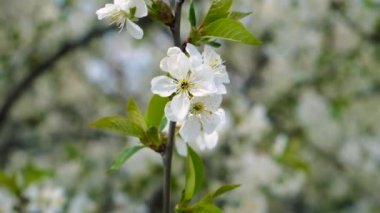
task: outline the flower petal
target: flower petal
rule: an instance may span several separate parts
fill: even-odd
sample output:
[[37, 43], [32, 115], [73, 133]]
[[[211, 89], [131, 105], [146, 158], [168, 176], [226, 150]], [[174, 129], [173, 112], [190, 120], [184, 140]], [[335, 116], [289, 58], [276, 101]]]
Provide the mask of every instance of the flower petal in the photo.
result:
[[168, 57], [163, 58], [160, 62], [160, 69], [166, 72], [169, 72], [170, 68], [168, 61]]
[[209, 134], [204, 133], [199, 136], [196, 141], [199, 147], [199, 148], [204, 150], [205, 148], [209, 149], [213, 149], [217, 144], [218, 140], [218, 134], [215, 130], [213, 133]]
[[170, 102], [168, 102], [165, 106], [164, 112], [165, 110], [165, 116], [166, 116], [168, 120], [176, 122], [180, 120], [179, 119], [176, 114], [172, 111]]
[[219, 82], [215, 82], [216, 87], [217, 89], [216, 94], [226, 94], [227, 92], [226, 88], [224, 84]]
[[184, 93], [180, 93], [176, 95], [175, 95], [170, 103], [171, 105], [171, 109], [178, 119], [179, 120], [183, 120], [181, 119], [185, 118], [188, 113], [190, 106], [190, 101], [188, 95]]
[[218, 114], [206, 112], [201, 114], [201, 118], [200, 118], [204, 132], [208, 133], [209, 134], [216, 130], [216, 129], [220, 123], [221, 120]]
[[217, 91], [214, 80], [214, 77], [213, 73], [206, 69], [201, 69], [203, 70], [192, 71], [189, 78], [190, 82], [194, 85], [189, 89], [190, 93], [194, 96], [203, 96], [209, 94], [214, 93]]
[[189, 52], [191, 66], [194, 70], [195, 69], [202, 64], [203, 61], [202, 56], [196, 47], [190, 43], [188, 43], [186, 47], [186, 50], [188, 54]]
[[153, 78], [151, 81], [151, 91], [155, 94], [157, 94], [163, 97], [165, 97], [169, 96], [174, 93], [177, 89], [177, 86], [173, 79], [170, 78], [166, 76], [160, 76]]
[[221, 109], [219, 109], [215, 112], [214, 113], [219, 116], [220, 120], [220, 125], [224, 124], [225, 122], [226, 124], [226, 117], [225, 112], [224, 110], [220, 108]]
[[209, 95], [207, 96], [201, 97], [202, 101], [204, 104], [207, 110], [213, 112], [219, 109], [220, 106], [222, 102], [222, 95], [214, 94], [213, 95]]
[[175, 142], [175, 146], [176, 150], [177, 151], [179, 155], [183, 156], [187, 156], [187, 149], [186, 142], [185, 142], [179, 137], [177, 137]]
[[167, 56], [175, 56], [182, 52], [180, 48], [176, 47], [170, 47], [167, 52]]
[[208, 64], [210, 62], [221, 64], [222, 64], [222, 60], [219, 54], [217, 54], [214, 50], [214, 49], [207, 45], [206, 45], [202, 54], [204, 61], [204, 62]]
[[199, 135], [201, 131], [201, 124], [199, 120], [196, 116], [189, 116], [184, 122], [182, 126], [179, 131], [180, 134], [183, 139], [187, 142], [191, 141], [195, 141], [196, 139]]
[[112, 16], [113, 13], [117, 12], [116, 6], [113, 4], [106, 4], [105, 7], [102, 8], [96, 11], [96, 15], [97, 14], [99, 20], [103, 20], [101, 19], [105, 18], [109, 16]]
[[172, 76], [177, 79], [183, 79], [187, 78], [188, 73], [190, 69], [190, 62], [188, 57], [182, 52], [180, 53], [178, 53], [175, 57], [174, 56], [172, 61], [171, 57], [169, 60], [171, 60], [167, 62], [170, 64], [168, 65], [173, 67], [173, 69], [169, 71]]
[[127, 31], [130, 35], [136, 39], [141, 39], [143, 37], [143, 33], [144, 34], [142, 29], [136, 24], [128, 19], [126, 21], [126, 27]]
[[223, 83], [230, 83], [230, 80], [227, 72], [225, 71], [221, 72], [215, 73], [215, 81], [217, 81]]
[[144, 17], [148, 15], [148, 12], [147, 7], [144, 1], [145, 0], [130, 0], [129, 3], [130, 8], [134, 8], [134, 7], [136, 8], [135, 17], [139, 18]]

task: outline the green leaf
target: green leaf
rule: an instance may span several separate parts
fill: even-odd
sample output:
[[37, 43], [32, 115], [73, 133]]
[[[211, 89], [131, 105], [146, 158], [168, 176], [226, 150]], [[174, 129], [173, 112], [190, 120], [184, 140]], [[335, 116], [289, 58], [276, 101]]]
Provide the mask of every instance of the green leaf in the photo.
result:
[[212, 195], [213, 198], [215, 198], [225, 193], [233, 190], [241, 186], [239, 185], [241, 184], [228, 184], [230, 185], [226, 185], [222, 186], [215, 191]]
[[228, 16], [228, 12], [231, 7], [232, 3], [232, 0], [213, 0], [213, 1], [204, 19], [203, 24], [205, 26], [206, 26], [210, 23], [222, 18], [226, 18]]
[[196, 26], [196, 16], [194, 4], [193, 0], [190, 2], [189, 15], [189, 20], [191, 24], [191, 26], [194, 26], [192, 27]]
[[254, 45], [259, 45], [261, 42], [253, 35], [247, 30], [243, 24], [238, 21], [230, 19], [224, 18], [216, 21], [206, 26], [202, 32], [202, 37], [205, 38], [212, 38], [216, 39], [216, 38], [228, 40], [247, 44]]
[[164, 115], [164, 109], [166, 104], [169, 100], [169, 98], [165, 97], [161, 97], [157, 95], [153, 95], [149, 103], [147, 110], [145, 114], [145, 119], [146, 123], [150, 128], [150, 126], [154, 126], [158, 128], [160, 127], [161, 120], [163, 119]]
[[146, 140], [148, 141], [143, 141], [144, 145], [145, 143], [148, 144], [159, 144], [160, 141], [159, 132], [157, 128], [158, 127], [150, 127], [147, 132], [146, 135]]
[[143, 129], [138, 125], [130, 120], [124, 117], [117, 115], [113, 116], [111, 116], [102, 118], [90, 124], [92, 126], [98, 128], [115, 132], [123, 135], [139, 137], [139, 138], [143, 137], [145, 133]]
[[148, 130], [147, 129], [147, 126], [144, 117], [141, 112], [139, 108], [133, 98], [131, 98], [128, 104], [127, 109], [127, 118], [132, 122], [138, 126], [144, 131]]
[[222, 210], [216, 206], [212, 204], [199, 204], [201, 205], [197, 205], [194, 209], [193, 208], [191, 212], [198, 213], [222, 213]]
[[186, 166], [187, 164], [186, 176], [185, 191], [184, 189], [183, 200], [185, 201], [189, 201], [200, 189], [203, 182], [204, 174], [203, 162], [202, 161], [195, 151], [188, 145], [187, 148], [188, 148], [188, 152]]
[[168, 119], [165, 117], [163, 117], [160, 123], [160, 125], [159, 129], [162, 131], [166, 126], [168, 122]]
[[17, 183], [16, 180], [17, 180], [15, 176], [16, 175], [8, 175], [6, 174], [2, 171], [0, 171], [0, 186], [6, 187], [9, 191], [15, 194], [19, 193], [20, 192], [20, 188], [19, 188]]
[[24, 180], [22, 188], [25, 188], [31, 184], [39, 181], [45, 178], [50, 177], [53, 175], [52, 171], [51, 171], [40, 169], [32, 165], [27, 165], [24, 170], [23, 174], [23, 178]]
[[229, 19], [239, 20], [242, 19], [247, 16], [251, 14], [251, 12], [245, 12], [233, 11], [229, 13], [228, 16]]
[[126, 161], [134, 154], [138, 151], [145, 147], [143, 146], [135, 146], [131, 147], [128, 147], [121, 151], [115, 159], [110, 169], [111, 170], [119, 170]]
[[207, 44], [213, 47], [218, 48], [222, 45], [221, 44], [215, 41], [211, 41], [207, 42]]

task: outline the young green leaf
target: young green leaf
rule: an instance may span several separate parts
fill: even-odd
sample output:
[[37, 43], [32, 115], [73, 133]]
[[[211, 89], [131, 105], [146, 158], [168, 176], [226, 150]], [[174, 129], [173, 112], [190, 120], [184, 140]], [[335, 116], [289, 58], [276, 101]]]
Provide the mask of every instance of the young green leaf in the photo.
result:
[[228, 16], [229, 19], [239, 20], [242, 19], [247, 16], [251, 14], [251, 12], [245, 12], [233, 11], [229, 13]]
[[201, 204], [199, 205], [198, 205], [194, 208], [193, 208], [191, 212], [198, 213], [222, 213], [223, 211], [219, 208], [216, 206], [212, 204]]
[[142, 141], [145, 145], [145, 143], [148, 144], [158, 144], [160, 141], [159, 131], [158, 131], [157, 127], [150, 127], [146, 133], [146, 137], [145, 140], [147, 141]]
[[40, 182], [41, 180], [45, 178], [50, 177], [53, 175], [53, 172], [48, 170], [44, 170], [36, 167], [32, 165], [28, 165], [24, 168], [23, 175], [23, 181], [22, 188], [25, 188], [31, 184], [36, 182]]
[[203, 162], [202, 161], [195, 151], [188, 145], [187, 147], [188, 149], [188, 153], [186, 165], [187, 166], [186, 173], [186, 179], [185, 188], [183, 196], [183, 200], [185, 201], [189, 201], [200, 189], [203, 182], [204, 174]]
[[123, 135], [139, 137], [140, 138], [144, 136], [145, 132], [140, 126], [128, 119], [124, 117], [117, 115], [113, 116], [111, 116], [102, 118], [90, 124], [92, 126], [98, 128], [115, 132]]
[[147, 110], [145, 114], [145, 119], [146, 123], [149, 127], [152, 126], [159, 128], [160, 126], [161, 121], [164, 116], [164, 109], [166, 104], [169, 100], [169, 98], [165, 97], [161, 97], [157, 95], [153, 95], [149, 103]]
[[10, 175], [5, 174], [4, 172], [0, 170], [0, 186], [1, 186], [8, 189], [11, 192], [15, 194], [19, 193], [21, 189], [20, 188], [17, 183], [17, 180], [14, 174]]
[[119, 170], [124, 163], [134, 154], [143, 148], [145, 147], [143, 146], [135, 146], [131, 147], [128, 147], [121, 151], [115, 159], [110, 169], [111, 170]]
[[168, 122], [168, 119], [165, 117], [163, 117], [160, 123], [159, 127], [160, 131], [164, 130]]
[[196, 16], [194, 4], [193, 0], [190, 2], [189, 15], [189, 19], [191, 26], [194, 26], [192, 27], [196, 26]]
[[211, 41], [207, 42], [207, 44], [213, 47], [218, 48], [222, 45], [221, 44], [215, 41]]
[[213, 0], [209, 10], [208, 11], [204, 19], [203, 24], [205, 26], [206, 26], [210, 23], [222, 18], [226, 18], [228, 16], [228, 12], [231, 7], [232, 3], [232, 0]]
[[211, 38], [216, 39], [216, 38], [228, 40], [247, 44], [254, 45], [259, 45], [261, 42], [253, 35], [247, 30], [243, 24], [238, 21], [226, 18], [222, 18], [206, 26], [204, 30], [202, 32], [202, 37], [205, 38]]
[[213, 198], [215, 198], [225, 193], [233, 190], [241, 186], [239, 185], [241, 184], [228, 184], [230, 185], [225, 185], [218, 188], [212, 195]]
[[132, 122], [138, 126], [144, 131], [148, 130], [147, 129], [147, 126], [144, 117], [141, 112], [139, 108], [133, 98], [131, 98], [128, 104], [127, 109], [127, 118]]

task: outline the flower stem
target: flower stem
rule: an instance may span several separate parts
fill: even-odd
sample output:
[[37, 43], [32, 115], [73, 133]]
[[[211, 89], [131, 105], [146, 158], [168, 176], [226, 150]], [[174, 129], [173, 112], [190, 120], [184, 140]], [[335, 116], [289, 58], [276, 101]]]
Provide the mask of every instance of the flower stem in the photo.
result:
[[175, 140], [175, 130], [176, 122], [170, 122], [169, 128], [169, 132], [167, 145], [164, 153], [162, 157], [163, 161], [164, 168], [164, 172], [163, 193], [163, 213], [169, 213], [170, 211], [170, 199], [171, 195], [170, 191], [171, 181], [171, 167], [172, 161], [173, 147]]
[[[163, 192], [163, 213], [170, 213], [171, 182], [171, 168], [172, 162], [173, 148], [175, 141], [175, 132], [176, 122], [171, 121], [169, 126], [168, 139], [167, 144], [165, 150], [162, 155], [164, 169]], [[182, 6], [185, 0], [175, 0], [175, 15], [174, 22], [170, 28], [175, 46], [181, 48], [180, 29], [181, 14]]]

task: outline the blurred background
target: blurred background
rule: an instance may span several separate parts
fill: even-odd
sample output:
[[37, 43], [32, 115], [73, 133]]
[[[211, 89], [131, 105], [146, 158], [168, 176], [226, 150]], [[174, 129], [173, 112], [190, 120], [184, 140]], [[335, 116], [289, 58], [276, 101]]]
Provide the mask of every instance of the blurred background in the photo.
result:
[[[205, 162], [207, 180], [202, 194], [226, 183], [241, 183], [242, 187], [218, 199], [218, 204], [226, 212], [234, 213], [297, 212], [324, 212], [367, 213], [378, 212], [380, 208], [380, 70], [380, 0], [235, 0], [234, 9], [254, 12], [242, 21], [263, 41], [263, 45], [255, 47], [227, 42], [217, 50], [225, 61], [231, 80], [223, 105], [227, 113], [227, 122], [221, 131], [221, 138], [216, 149], [201, 154]], [[0, 0], [0, 213], [17, 212], [160, 212], [162, 167], [160, 156], [147, 149], [138, 153], [129, 160], [119, 172], [110, 173], [106, 172], [120, 149], [138, 141], [90, 128], [88, 123], [106, 115], [123, 114], [127, 99], [133, 96], [143, 109], [151, 97], [150, 80], [161, 73], [159, 63], [172, 43], [169, 31], [156, 22], [146, 19], [139, 21], [145, 32], [144, 40], [133, 40], [125, 31], [120, 32], [106, 22], [97, 20], [95, 11], [111, 1], [95, 0], [16, 0], [10, 1]], [[184, 159], [175, 153], [173, 168], [175, 199], [179, 198], [184, 182]], [[201, 17], [210, 2], [197, 0], [196, 7]], [[183, 40], [188, 33], [187, 12], [188, 4], [184, 6]]]

